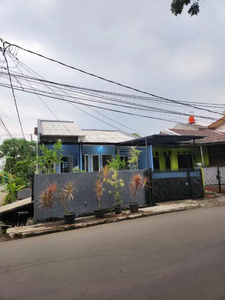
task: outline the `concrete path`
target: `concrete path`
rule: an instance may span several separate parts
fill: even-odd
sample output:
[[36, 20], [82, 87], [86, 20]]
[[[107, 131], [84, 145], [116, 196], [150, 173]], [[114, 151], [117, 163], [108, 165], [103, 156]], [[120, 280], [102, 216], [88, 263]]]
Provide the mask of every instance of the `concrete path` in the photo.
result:
[[142, 218], [131, 221], [125, 221], [121, 223], [107, 224], [84, 229], [1, 243], [0, 250], [0, 271], [1, 275], [0, 286], [0, 299], [11, 300], [22, 300], [26, 299], [41, 300], [73, 300], [77, 299], [82, 300], [174, 300], [220, 300], [225, 299], [225, 206], [206, 209], [199, 209], [182, 212], [156, 216], [152, 218]]
[[6, 205], [0, 207], [0, 217], [2, 213], [3, 214], [7, 212], [7, 213], [14, 210], [18, 208], [21, 208], [27, 205], [28, 204], [32, 203], [32, 202], [31, 198], [27, 198], [27, 199], [22, 200]]

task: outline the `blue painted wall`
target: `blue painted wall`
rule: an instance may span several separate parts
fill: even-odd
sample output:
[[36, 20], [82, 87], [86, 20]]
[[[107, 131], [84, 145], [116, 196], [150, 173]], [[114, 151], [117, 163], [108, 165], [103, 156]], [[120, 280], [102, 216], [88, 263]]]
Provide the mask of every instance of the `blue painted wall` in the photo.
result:
[[[139, 162], [138, 167], [140, 169], [146, 169], [148, 167], [147, 160], [147, 156], [146, 151], [147, 153], [146, 147], [136, 147], [138, 148], [136, 149], [141, 151], [139, 158]], [[148, 146], [149, 161], [149, 165], [153, 170], [153, 159], [152, 150], [152, 146]], [[130, 150], [130, 148], [128, 147], [124, 148], [120, 148], [120, 155], [123, 156], [129, 156]]]
[[100, 155], [99, 156], [100, 162], [100, 170], [102, 167], [102, 155], [113, 155], [114, 158], [115, 156], [115, 147], [114, 145], [110, 146], [98, 145], [93, 145], [87, 146], [89, 145], [83, 145], [82, 148], [82, 155], [86, 155], [85, 154], [89, 155], [89, 171], [92, 171], [91, 164], [91, 155], [96, 154]]
[[[147, 155], [147, 151], [146, 147], [141, 147], [143, 148], [137, 148], [137, 149], [142, 151], [139, 157], [139, 169], [146, 169], [148, 168]], [[149, 165], [149, 166], [152, 170], [154, 169], [153, 160], [152, 146], [150, 146], [152, 145], [148, 146]]]
[[[73, 167], [77, 166], [76, 165], [75, 163], [76, 161], [76, 155], [77, 157], [77, 164], [79, 165], [80, 158], [79, 155], [79, 145], [67, 145], [63, 144], [62, 147], [63, 152], [62, 153], [63, 156], [72, 156], [73, 158]], [[44, 145], [49, 149], [53, 149], [54, 144], [50, 145]], [[40, 153], [39, 154], [40, 156]]]

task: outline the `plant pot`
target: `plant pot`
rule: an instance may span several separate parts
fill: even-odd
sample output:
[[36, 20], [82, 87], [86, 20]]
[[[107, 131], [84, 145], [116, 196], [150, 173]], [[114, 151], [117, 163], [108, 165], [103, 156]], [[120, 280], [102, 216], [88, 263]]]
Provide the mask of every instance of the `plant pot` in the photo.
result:
[[75, 213], [73, 212], [69, 212], [71, 213], [64, 214], [64, 220], [66, 224], [73, 224], [75, 221]]
[[115, 214], [121, 214], [122, 212], [122, 206], [120, 205], [116, 205], [114, 206], [115, 212]]
[[139, 203], [137, 202], [131, 202], [129, 206], [130, 206], [130, 212], [135, 212], [133, 213], [138, 212], [139, 207]]
[[95, 214], [95, 217], [98, 218], [104, 218], [105, 210], [101, 208], [96, 209], [94, 210]]

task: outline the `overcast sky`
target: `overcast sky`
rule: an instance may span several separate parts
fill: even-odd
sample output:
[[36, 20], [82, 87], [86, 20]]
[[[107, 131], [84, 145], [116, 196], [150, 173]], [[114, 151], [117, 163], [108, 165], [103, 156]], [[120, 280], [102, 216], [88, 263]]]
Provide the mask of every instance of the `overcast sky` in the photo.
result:
[[[225, 6], [225, 1], [221, 0], [211, 1], [201, 1], [201, 13], [196, 17], [190, 17], [185, 11], [179, 18], [170, 13], [170, 1], [160, 0], [155, 1], [151, 0], [130, 1], [126, 0], [62, 0], [0, 0], [0, 37], [7, 41], [38, 52], [85, 70], [145, 91], [169, 98], [178, 100], [219, 103], [225, 104], [225, 78], [224, 74], [225, 64], [224, 46], [225, 20], [224, 16]], [[42, 76], [47, 79], [79, 86], [125, 93], [132, 93], [130, 91], [68, 69], [26, 53], [20, 50], [17, 55], [19, 59]], [[37, 119], [54, 119], [53, 115], [46, 108], [37, 96], [16, 92], [17, 100], [23, 126], [28, 139], [37, 123]], [[50, 99], [44, 99], [60, 120], [73, 120], [80, 128], [103, 129], [114, 129], [109, 126], [97, 120], [66, 103]], [[164, 121], [159, 121], [105, 112], [105, 116], [131, 127], [130, 132], [139, 132], [146, 134], [158, 133], [161, 129], [174, 127], [175, 123]], [[0, 87], [0, 114], [11, 133], [19, 138], [21, 134], [14, 104], [10, 91]], [[205, 111], [200, 111], [189, 108], [182, 108], [189, 114], [192, 110], [197, 115], [206, 115]], [[108, 121], [87, 108], [82, 108], [104, 121]], [[172, 117], [164, 114], [157, 116], [162, 118], [171, 119]], [[3, 140], [5, 132], [0, 127], [0, 135]], [[127, 129], [110, 121], [107, 122], [123, 129]], [[149, 116], [156, 116], [152, 111]], [[1, 55], [0, 62], [4, 61]], [[166, 108], [174, 108], [167, 105]], [[186, 122], [187, 118], [181, 119]], [[210, 115], [216, 117], [220, 115]], [[15, 124], [11, 123], [8, 118]]]

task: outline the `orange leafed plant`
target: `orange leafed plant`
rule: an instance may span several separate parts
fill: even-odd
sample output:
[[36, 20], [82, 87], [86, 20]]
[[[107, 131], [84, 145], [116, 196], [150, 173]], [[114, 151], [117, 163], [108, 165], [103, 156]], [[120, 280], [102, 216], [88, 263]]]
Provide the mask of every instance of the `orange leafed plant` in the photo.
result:
[[48, 209], [49, 207], [50, 209], [53, 205], [53, 196], [55, 191], [56, 193], [57, 189], [57, 184], [55, 183], [49, 186], [42, 192], [40, 196], [40, 200], [41, 206], [43, 206]]
[[135, 202], [135, 199], [139, 189], [142, 188], [143, 188], [147, 185], [148, 181], [148, 178], [146, 177], [144, 177], [139, 174], [134, 174], [131, 180], [130, 184], [130, 188]]
[[103, 190], [101, 181], [99, 180], [97, 180], [95, 186], [96, 184], [96, 194], [99, 204], [99, 208], [101, 208], [101, 198]]
[[108, 177], [109, 167], [107, 164], [106, 166], [102, 168], [102, 170], [103, 182], [106, 182]]
[[55, 202], [59, 202], [63, 207], [64, 209], [64, 213], [67, 214], [68, 212], [66, 204], [66, 202], [71, 200], [73, 199], [73, 195], [72, 192], [74, 191], [75, 187], [75, 183], [73, 182], [69, 182], [65, 184], [63, 188], [60, 189], [58, 188], [56, 183], [52, 184], [49, 186], [41, 193], [40, 198], [40, 205], [46, 208], [46, 209], [50, 209], [53, 205]]

